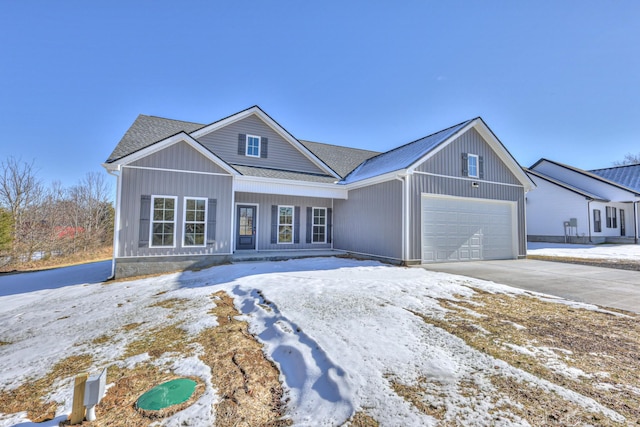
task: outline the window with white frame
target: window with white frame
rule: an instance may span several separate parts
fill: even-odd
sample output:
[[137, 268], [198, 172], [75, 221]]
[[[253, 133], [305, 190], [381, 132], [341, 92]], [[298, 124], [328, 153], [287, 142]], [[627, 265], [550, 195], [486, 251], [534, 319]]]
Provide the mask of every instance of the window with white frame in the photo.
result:
[[183, 242], [184, 246], [206, 246], [206, 229], [207, 207], [207, 198], [185, 198], [184, 215], [184, 231]]
[[278, 243], [293, 243], [293, 234], [294, 214], [294, 210], [293, 206], [278, 206]]
[[467, 160], [468, 162], [468, 169], [467, 167], [469, 177], [475, 177], [475, 178], [479, 177], [479, 156], [474, 154], [468, 154]]
[[312, 208], [312, 243], [326, 243], [327, 208]]
[[617, 228], [617, 209], [614, 207], [607, 206], [606, 209], [606, 227], [609, 228]]
[[602, 231], [601, 222], [601, 211], [598, 209], [594, 209], [593, 211], [594, 225], [594, 232], [600, 232]]
[[260, 157], [260, 136], [247, 135], [246, 140], [246, 155], [252, 157]]
[[175, 239], [175, 220], [176, 198], [164, 196], [152, 196], [152, 211], [151, 232], [152, 236], [150, 245], [153, 247], [173, 247]]

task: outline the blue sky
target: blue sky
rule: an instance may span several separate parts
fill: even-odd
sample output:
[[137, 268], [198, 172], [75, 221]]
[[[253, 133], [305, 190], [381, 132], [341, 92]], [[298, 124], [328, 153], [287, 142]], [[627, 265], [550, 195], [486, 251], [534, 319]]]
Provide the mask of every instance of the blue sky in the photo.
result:
[[257, 104], [295, 136], [302, 139], [383, 151], [480, 115], [521, 164], [528, 167], [542, 156], [586, 169], [607, 167], [629, 152], [640, 153], [640, 2], [634, 1], [243, 1], [0, 1], [0, 159], [12, 156], [35, 162], [45, 183], [57, 180], [70, 186], [90, 171], [102, 171], [101, 165], [139, 113], [209, 123]]

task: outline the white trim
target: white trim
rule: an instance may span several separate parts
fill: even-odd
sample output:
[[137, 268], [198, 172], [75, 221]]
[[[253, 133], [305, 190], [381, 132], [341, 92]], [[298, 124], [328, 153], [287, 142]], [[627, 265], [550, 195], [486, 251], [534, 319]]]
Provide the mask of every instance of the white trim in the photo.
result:
[[208, 159], [232, 175], [238, 175], [239, 173], [229, 165], [202, 145], [196, 140], [183, 131], [179, 133], [166, 138], [111, 163], [102, 164], [105, 168], [114, 170], [121, 165], [127, 165], [178, 143], [185, 142]]
[[418, 174], [437, 177], [447, 178], [467, 181], [478, 182], [495, 185], [509, 186], [512, 187], [523, 188], [523, 185], [519, 184], [515, 184], [499, 182], [483, 180], [465, 177], [452, 176], [432, 173], [419, 171], [415, 170], [417, 171], [413, 171], [414, 174]]
[[[479, 172], [479, 155], [475, 154], [467, 153], [467, 176], [473, 178], [478, 178], [480, 177]], [[474, 175], [471, 174], [471, 164], [470, 159], [472, 158], [476, 159], [475, 160], [475, 168], [476, 174]]]
[[129, 165], [122, 165], [121, 168], [148, 170], [157, 171], [177, 173], [181, 173], [196, 174], [214, 176], [221, 176], [230, 177], [231, 175], [227, 173], [220, 173], [199, 171], [187, 170], [173, 169], [152, 167]]
[[252, 115], [256, 115], [260, 119], [285, 140], [291, 144], [313, 163], [321, 169], [333, 176], [339, 180], [341, 177], [303, 145], [285, 129], [276, 122], [261, 109], [257, 106], [255, 106], [232, 115], [226, 118], [213, 123], [191, 133], [191, 137], [197, 140], [198, 138], [236, 122], [246, 118]]
[[[311, 219], [311, 244], [327, 244], [327, 239], [328, 223], [327, 225], [328, 214], [327, 207], [313, 207], [312, 205], [311, 210], [312, 208], [311, 214], [312, 212]], [[324, 241], [320, 242], [314, 242], [314, 227], [316, 226], [320, 227], [322, 225], [315, 225], [315, 216], [314, 211], [315, 209], [324, 210], [324, 217], [325, 221], [324, 228]]]
[[347, 199], [348, 195], [348, 189], [344, 186], [335, 184], [288, 180], [284, 179], [268, 178], [249, 176], [234, 176], [235, 191], [266, 194], [274, 194], [295, 196], [330, 198]]
[[[207, 247], [207, 236], [208, 214], [208, 197], [201, 197], [183, 196], [183, 205], [182, 228], [182, 236], [181, 247], [186, 248], [203, 247]], [[203, 200], [205, 208], [204, 213], [204, 221], [202, 221], [204, 224], [204, 237], [202, 245], [187, 245], [185, 240], [186, 236], [186, 228], [187, 222], [186, 218], [187, 204], [187, 200]], [[200, 221], [189, 221], [196, 224], [201, 223]]]
[[[259, 136], [247, 134], [245, 136], [245, 156], [249, 157], [260, 158], [261, 156], [261, 137]], [[258, 151], [257, 155], [249, 154], [249, 138], [253, 138], [257, 139], [258, 143], [257, 151]]]
[[360, 188], [369, 186], [389, 181], [394, 180], [400, 176], [404, 175], [407, 169], [400, 169], [395, 171], [390, 172], [363, 180], [343, 185], [343, 187], [349, 190], [354, 190]]
[[[291, 205], [277, 205], [277, 226], [276, 235], [277, 239], [276, 244], [294, 244], [295, 240], [295, 206]], [[291, 242], [281, 242], [280, 239], [280, 208], [291, 208]], [[282, 226], [287, 226], [290, 224], [282, 224]]]
[[232, 179], [231, 192], [231, 201], [230, 205], [231, 215], [231, 219], [230, 224], [231, 222], [230, 243], [230, 248], [231, 252], [235, 251], [235, 218], [236, 214], [235, 197], [235, 179]]
[[[234, 252], [239, 250], [242, 251], [257, 251], [258, 249], [259, 224], [259, 203], [250, 203], [236, 202], [233, 206], [233, 219], [232, 223], [234, 223], [237, 216], [238, 210], [237, 212], [238, 206], [252, 206], [256, 207], [255, 212], [254, 222], [256, 231], [255, 236], [255, 245], [254, 249], [237, 249], [235, 246], [235, 239], [237, 230], [235, 224], [232, 232], [233, 239], [233, 244], [232, 249]], [[235, 195], [234, 198], [235, 201]]]
[[405, 201], [404, 224], [405, 227], [404, 232], [404, 252], [403, 259], [408, 260], [410, 253], [410, 213], [410, 192], [411, 178], [412, 174], [409, 174], [404, 177], [405, 191], [405, 198], [404, 203]]
[[[176, 225], [178, 221], [177, 222], [178, 206], [178, 196], [160, 195], [151, 195], [150, 211], [149, 230], [149, 248], [176, 248], [176, 233], [177, 229]], [[173, 229], [173, 245], [167, 245], [157, 246], [153, 245], [153, 228], [154, 220], [153, 216], [154, 212], [154, 201], [156, 198], [173, 199], [174, 201], [174, 218], [172, 222], [174, 226]], [[157, 221], [160, 223], [170, 223], [170, 221]]]

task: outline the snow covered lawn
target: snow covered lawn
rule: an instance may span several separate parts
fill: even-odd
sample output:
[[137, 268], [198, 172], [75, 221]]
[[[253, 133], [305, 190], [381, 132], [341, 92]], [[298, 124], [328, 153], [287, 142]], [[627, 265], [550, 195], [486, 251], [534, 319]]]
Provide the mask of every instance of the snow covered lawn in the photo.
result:
[[[225, 397], [213, 386], [220, 375], [208, 362], [207, 346], [197, 337], [221, 327], [212, 312], [220, 299], [212, 294], [225, 291], [259, 343], [268, 359], [276, 363], [284, 391], [285, 419], [294, 426], [327, 425], [435, 426], [442, 422], [452, 425], [538, 425], [559, 424], [628, 425], [640, 418], [640, 359], [640, 325], [637, 316], [600, 310], [596, 307], [532, 293], [489, 282], [411, 268], [393, 267], [374, 262], [334, 258], [314, 258], [281, 262], [247, 263], [130, 281], [79, 285], [23, 292], [17, 289], [0, 298], [0, 426], [26, 425], [29, 402], [17, 402], [8, 413], [10, 396], [23, 396], [24, 387], [46, 377], [62, 361], [72, 360], [95, 374], [104, 367], [122, 373], [143, 366], [150, 371], [198, 378], [204, 387], [195, 404], [159, 422], [166, 425], [216, 425], [216, 407]], [[54, 402], [56, 419], [37, 425], [56, 426], [71, 410], [73, 373], [51, 379], [41, 399]], [[113, 401], [116, 386], [112, 386], [104, 400]], [[101, 408], [98, 404], [96, 425], [100, 425]]]
[[527, 254], [537, 256], [560, 257], [587, 259], [609, 260], [613, 262], [630, 261], [640, 262], [640, 245], [617, 245], [609, 244], [593, 245], [563, 244], [536, 242], [528, 242]]

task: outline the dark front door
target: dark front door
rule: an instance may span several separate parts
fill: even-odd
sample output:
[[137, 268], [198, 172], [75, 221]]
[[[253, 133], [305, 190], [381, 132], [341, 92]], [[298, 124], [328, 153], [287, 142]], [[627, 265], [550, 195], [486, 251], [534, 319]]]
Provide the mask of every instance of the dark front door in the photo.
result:
[[250, 250], [256, 248], [256, 206], [242, 205], [237, 205], [236, 232], [236, 249], [241, 250]]
[[625, 211], [622, 209], [619, 210], [620, 218], [620, 230], [621, 236], [626, 236], [625, 217]]

